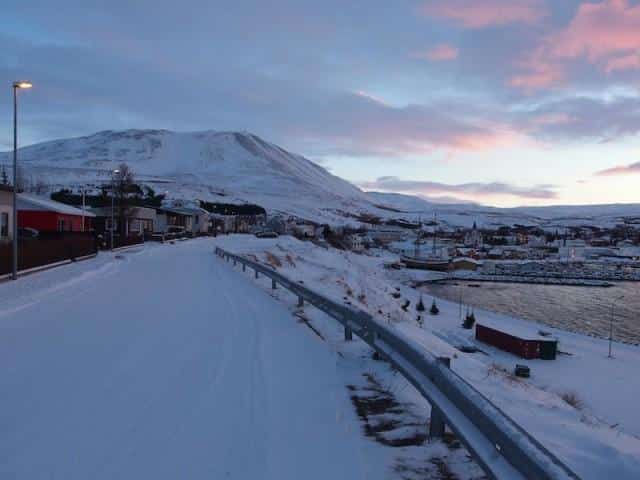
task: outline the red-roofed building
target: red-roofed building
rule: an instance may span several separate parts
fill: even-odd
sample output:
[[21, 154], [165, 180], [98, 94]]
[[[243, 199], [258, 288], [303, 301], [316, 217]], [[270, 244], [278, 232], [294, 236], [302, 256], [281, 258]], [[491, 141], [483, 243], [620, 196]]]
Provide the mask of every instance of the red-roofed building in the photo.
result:
[[19, 228], [30, 228], [44, 232], [79, 232], [91, 230], [91, 219], [96, 216], [93, 213], [45, 198], [26, 194], [18, 194], [17, 204], [18, 208], [18, 224]]

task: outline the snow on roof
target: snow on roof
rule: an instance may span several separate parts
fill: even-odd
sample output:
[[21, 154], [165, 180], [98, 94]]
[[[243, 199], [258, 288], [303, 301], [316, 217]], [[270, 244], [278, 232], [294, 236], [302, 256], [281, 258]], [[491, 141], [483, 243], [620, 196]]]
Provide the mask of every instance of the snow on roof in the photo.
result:
[[198, 207], [161, 207], [160, 210], [161, 210], [182, 215], [192, 216], [197, 215], [206, 214], [210, 213], [206, 210]]
[[45, 211], [50, 211], [62, 214], [71, 215], [90, 217], [96, 217], [93, 213], [43, 197], [21, 193], [19, 193], [17, 198], [18, 210]]

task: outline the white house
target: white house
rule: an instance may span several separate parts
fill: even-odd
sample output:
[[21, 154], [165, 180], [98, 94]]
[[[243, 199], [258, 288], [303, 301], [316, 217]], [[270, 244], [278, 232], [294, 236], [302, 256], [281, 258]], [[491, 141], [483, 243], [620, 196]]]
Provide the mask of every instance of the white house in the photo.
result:
[[585, 257], [585, 251], [587, 246], [585, 241], [580, 239], [569, 239], [567, 240], [561, 240], [557, 241], [562, 245], [558, 249], [558, 254], [561, 259], [570, 260], [577, 259], [581, 259]]
[[374, 241], [382, 243], [389, 243], [404, 240], [407, 236], [405, 230], [388, 226], [376, 226], [367, 232], [370, 238]]
[[287, 225], [287, 232], [297, 236], [308, 238], [314, 238], [316, 233], [316, 229], [315, 225], [311, 224], [294, 222], [289, 222]]
[[348, 243], [350, 250], [358, 252], [364, 250], [363, 238], [362, 236], [357, 234], [352, 234], [354, 235], [350, 235], [345, 239]]
[[13, 188], [5, 185], [0, 185], [0, 242], [10, 241], [13, 235], [12, 213], [13, 197]]
[[210, 216], [209, 212], [199, 207], [189, 207], [177, 206], [175, 207], [163, 207], [156, 209], [157, 215], [157, 222], [155, 230], [159, 233], [166, 233], [172, 228], [183, 228], [184, 232], [196, 235], [202, 233], [208, 233], [209, 230]]

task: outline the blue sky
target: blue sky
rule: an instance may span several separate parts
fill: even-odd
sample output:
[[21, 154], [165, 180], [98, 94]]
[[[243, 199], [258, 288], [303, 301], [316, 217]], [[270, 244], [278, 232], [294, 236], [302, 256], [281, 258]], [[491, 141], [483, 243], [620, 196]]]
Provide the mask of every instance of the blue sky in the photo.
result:
[[41, 2], [28, 1], [5, 4], [0, 29], [0, 84], [7, 85], [0, 101], [0, 150], [11, 147], [11, 82], [24, 77], [34, 81], [35, 89], [21, 93], [22, 144], [122, 128], [164, 128], [176, 130], [248, 130], [305, 156], [364, 188], [417, 194], [429, 198], [456, 198], [497, 205], [639, 202], [640, 58], [640, 4], [630, 0], [510, 0], [284, 1], [140, 0], [100, 2], [73, 0]]

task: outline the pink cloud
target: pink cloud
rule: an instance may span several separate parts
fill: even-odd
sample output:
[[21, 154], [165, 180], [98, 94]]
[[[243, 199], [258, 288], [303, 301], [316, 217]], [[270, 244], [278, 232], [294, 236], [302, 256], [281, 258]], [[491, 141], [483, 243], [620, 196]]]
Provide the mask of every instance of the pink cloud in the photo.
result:
[[523, 136], [512, 130], [502, 127], [496, 126], [492, 128], [490, 127], [484, 132], [472, 132], [456, 134], [451, 135], [448, 147], [453, 150], [468, 152], [481, 152], [508, 148], [525, 142], [526, 140]]
[[619, 70], [623, 70], [640, 69], [640, 54], [636, 53], [629, 54], [609, 59], [604, 70], [608, 73], [612, 73]]
[[536, 126], [540, 126], [557, 125], [567, 124], [573, 121], [573, 120], [568, 114], [564, 113], [549, 113], [536, 116], [532, 119], [532, 124]]
[[628, 165], [622, 165], [610, 168], [596, 173], [596, 175], [601, 176], [627, 175], [632, 174], [636, 174], [640, 173], [640, 162], [636, 162]]
[[566, 65], [568, 61], [583, 59], [607, 73], [623, 70], [640, 69], [640, 5], [631, 6], [629, 0], [604, 0], [598, 3], [582, 3], [571, 22], [563, 29], [552, 33], [543, 39], [539, 46], [520, 64], [522, 71], [512, 77], [509, 82], [512, 86], [526, 90], [533, 90], [555, 86], [561, 83], [566, 76]]
[[459, 54], [459, 50], [458, 48], [448, 44], [440, 44], [424, 52], [413, 55], [417, 58], [421, 58], [426, 59], [432, 61], [446, 61], [453, 60], [457, 58]]
[[475, 0], [449, 0], [445, 2], [429, 0], [420, 7], [420, 12], [424, 15], [431, 17], [449, 19], [467, 28], [482, 28], [513, 23], [535, 24], [545, 17], [547, 13], [541, 0], [485, 0], [481, 1]]
[[563, 58], [574, 58], [584, 56], [593, 63], [609, 59], [613, 55], [636, 52], [640, 49], [640, 5], [630, 6], [628, 0], [605, 0], [600, 3], [585, 3], [580, 6], [574, 18], [565, 30], [555, 35], [552, 51], [554, 55]]
[[431, 181], [405, 179], [393, 176], [384, 176], [368, 182], [363, 182], [359, 185], [365, 190], [372, 191], [400, 192], [408, 194], [415, 194], [427, 197], [447, 195], [452, 195], [459, 199], [473, 200], [507, 196], [511, 197], [531, 199], [552, 199], [557, 198], [557, 187], [553, 185], [535, 185], [527, 187], [523, 187], [503, 182], [472, 182], [460, 184], [449, 184]]
[[529, 92], [559, 84], [564, 80], [565, 76], [564, 72], [561, 68], [549, 63], [536, 64], [532, 63], [525, 66], [530, 71], [515, 75], [508, 81], [510, 86]]

